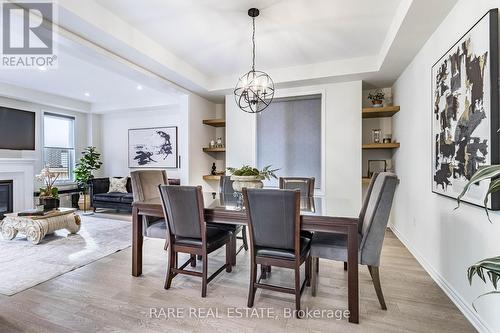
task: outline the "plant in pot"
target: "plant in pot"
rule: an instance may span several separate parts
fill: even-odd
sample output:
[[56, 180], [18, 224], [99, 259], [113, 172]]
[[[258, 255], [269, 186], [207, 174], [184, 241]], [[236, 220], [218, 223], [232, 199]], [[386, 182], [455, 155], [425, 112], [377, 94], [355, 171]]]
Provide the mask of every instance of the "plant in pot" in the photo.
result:
[[80, 207], [86, 213], [90, 208], [89, 186], [90, 180], [94, 178], [92, 172], [99, 169], [102, 165], [100, 158], [101, 154], [97, 152], [97, 148], [92, 146], [87, 148], [82, 152], [82, 156], [83, 155], [77, 163], [74, 172], [77, 183], [82, 192], [83, 196], [83, 202]]
[[227, 169], [231, 175], [231, 179], [233, 182], [233, 189], [237, 192], [241, 192], [243, 187], [250, 188], [262, 188], [263, 184], [262, 180], [266, 179], [269, 180], [272, 178], [277, 179], [275, 172], [280, 169], [271, 169], [271, 165], [266, 166], [261, 170], [245, 165], [240, 168], [236, 168], [228, 167]]
[[44, 167], [46, 168], [42, 169], [40, 174], [36, 175], [36, 179], [45, 185], [39, 189], [39, 204], [43, 206], [45, 211], [47, 211], [59, 208], [60, 203], [59, 199], [58, 188], [54, 185], [61, 173], [51, 171], [49, 167]]
[[[494, 290], [478, 296], [472, 304], [473, 307], [476, 311], [475, 303], [478, 299], [488, 295], [496, 294], [500, 294], [500, 290], [498, 289], [500, 278], [500, 256], [483, 259], [469, 267], [467, 271], [467, 276], [470, 284], [471, 284], [475, 275], [477, 275], [485, 284], [487, 276], [493, 286]], [[491, 180], [488, 191], [485, 196], [484, 203], [486, 214], [489, 221], [491, 222], [487, 206], [490, 193], [500, 192], [500, 165], [492, 165], [479, 168], [479, 169], [470, 179], [459, 196], [457, 198], [458, 204], [457, 208], [459, 208], [461, 198], [466, 194], [470, 187], [474, 184], [484, 180]]]
[[385, 96], [385, 95], [382, 90], [377, 90], [372, 93], [371, 91], [368, 95], [368, 99], [372, 101], [373, 107], [382, 107]]

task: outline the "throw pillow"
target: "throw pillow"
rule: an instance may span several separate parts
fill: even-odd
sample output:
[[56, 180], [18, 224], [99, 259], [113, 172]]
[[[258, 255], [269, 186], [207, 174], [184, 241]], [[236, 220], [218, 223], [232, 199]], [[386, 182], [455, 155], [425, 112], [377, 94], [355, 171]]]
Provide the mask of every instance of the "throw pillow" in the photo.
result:
[[109, 181], [110, 184], [108, 193], [113, 193], [111, 192], [120, 193], [128, 193], [126, 187], [128, 177], [118, 178], [111, 177], [110, 176]]

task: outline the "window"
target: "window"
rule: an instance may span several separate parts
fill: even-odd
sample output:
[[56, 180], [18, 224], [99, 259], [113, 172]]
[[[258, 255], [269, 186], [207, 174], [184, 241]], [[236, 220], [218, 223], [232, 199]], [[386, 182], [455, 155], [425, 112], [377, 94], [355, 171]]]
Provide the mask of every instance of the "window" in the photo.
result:
[[44, 166], [50, 167], [51, 171], [60, 172], [60, 174], [58, 181], [70, 181], [74, 180], [73, 173], [75, 163], [74, 150], [74, 117], [50, 113], [44, 113], [43, 125], [44, 143], [44, 157], [43, 155]]
[[[275, 100], [268, 108], [257, 116], [257, 164], [259, 168], [270, 165], [274, 168], [280, 168], [278, 175], [284, 177], [315, 177], [315, 186], [321, 189], [321, 95], [307, 96]], [[265, 181], [265, 186], [278, 187], [278, 180]]]

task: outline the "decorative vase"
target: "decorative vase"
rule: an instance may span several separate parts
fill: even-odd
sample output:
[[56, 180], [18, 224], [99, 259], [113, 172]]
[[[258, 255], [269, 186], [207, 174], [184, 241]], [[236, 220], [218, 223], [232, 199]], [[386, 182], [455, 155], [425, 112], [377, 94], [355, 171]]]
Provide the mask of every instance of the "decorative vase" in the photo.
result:
[[90, 195], [88, 194], [82, 195], [84, 194], [80, 194], [80, 197], [78, 203], [79, 209], [83, 211], [87, 211], [91, 209]]
[[263, 184], [262, 180], [265, 178], [259, 175], [255, 176], [238, 176], [232, 175], [230, 179], [234, 182], [232, 184], [234, 191], [238, 192], [242, 192], [242, 188], [246, 187], [247, 188], [263, 188]]
[[47, 211], [59, 208], [60, 204], [60, 202], [59, 198], [47, 197], [40, 197], [39, 200], [39, 204], [44, 206], [44, 210]]
[[373, 107], [383, 107], [383, 100], [372, 100]]

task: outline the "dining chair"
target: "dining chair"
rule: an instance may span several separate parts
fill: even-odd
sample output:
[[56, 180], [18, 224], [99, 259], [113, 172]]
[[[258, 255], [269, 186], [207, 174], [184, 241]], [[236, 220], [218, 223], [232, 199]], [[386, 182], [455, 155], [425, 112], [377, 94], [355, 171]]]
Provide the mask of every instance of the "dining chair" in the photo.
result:
[[[168, 185], [168, 180], [166, 171], [162, 170], [139, 170], [131, 172], [131, 178], [133, 197], [133, 201], [142, 201], [157, 198], [159, 197], [158, 185]], [[143, 236], [152, 238], [167, 239], [165, 219], [161, 218], [147, 216], [142, 216], [143, 230]]]
[[[238, 254], [243, 248], [246, 252], [248, 249], [248, 244], [246, 232], [246, 226], [241, 226], [227, 225], [225, 227], [232, 231], [236, 235], [241, 234], [241, 236], [236, 236], [235, 240], [238, 239], [242, 240], [243, 244], [238, 250], [237, 248], [236, 254]], [[219, 188], [219, 193], [225, 197], [233, 196], [234, 190], [232, 186], [233, 182], [230, 176], [224, 175], [220, 177]], [[233, 245], [236, 247], [236, 244]]]
[[[372, 279], [377, 296], [382, 309], [387, 309], [382, 291], [379, 272], [380, 260], [380, 256], [393, 200], [398, 180], [396, 175], [388, 172], [382, 172], [373, 176], [358, 219], [358, 252], [360, 264], [367, 266]], [[316, 297], [318, 279], [317, 272], [318, 258], [321, 258], [344, 262], [344, 270], [347, 259], [347, 238], [345, 234], [332, 234], [317, 232], [313, 235], [311, 247], [311, 253], [313, 265], [312, 274], [312, 295]]]
[[[300, 237], [300, 190], [252, 189], [243, 188], [243, 194], [247, 215], [251, 253], [251, 270], [248, 301], [248, 307], [253, 307], [257, 288], [281, 292], [295, 295], [295, 302], [297, 313], [300, 308], [300, 298], [305, 286], [310, 284], [311, 267], [310, 246], [310, 238]], [[295, 273], [294, 289], [270, 284], [261, 283], [262, 276], [257, 281], [257, 268], [259, 264], [264, 267], [273, 266], [293, 269]], [[306, 262], [304, 281], [301, 286], [300, 266]]]
[[[166, 224], [167, 232], [170, 246], [168, 248], [169, 253], [168, 266], [164, 288], [169, 290], [173, 278], [178, 274], [182, 274], [194, 276], [202, 278], [202, 291], [201, 296], [206, 298], [207, 286], [208, 283], [225, 269], [227, 272], [231, 272], [232, 268], [230, 261], [231, 253], [231, 232], [212, 226], [207, 226], [204, 220], [204, 204], [201, 186], [176, 186], [160, 185], [159, 187]], [[226, 263], [208, 277], [208, 255], [223, 246], [226, 246]], [[196, 261], [196, 255], [202, 256], [202, 272], [198, 272], [184, 269], [189, 265]], [[190, 254], [190, 258], [183, 264], [179, 268], [178, 263], [178, 253], [186, 253]]]
[[314, 197], [315, 179], [314, 177], [307, 178], [305, 177], [279, 177], [279, 189], [299, 189], [302, 197]]

